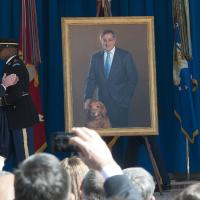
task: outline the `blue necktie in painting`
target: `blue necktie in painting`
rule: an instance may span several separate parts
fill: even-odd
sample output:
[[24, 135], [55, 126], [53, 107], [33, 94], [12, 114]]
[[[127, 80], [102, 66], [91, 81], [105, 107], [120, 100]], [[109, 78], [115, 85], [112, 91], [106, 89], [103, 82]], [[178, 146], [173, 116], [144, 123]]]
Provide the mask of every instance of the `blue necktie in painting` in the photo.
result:
[[110, 52], [107, 52], [105, 63], [104, 68], [105, 75], [107, 79], [108, 79], [111, 66], [111, 61]]

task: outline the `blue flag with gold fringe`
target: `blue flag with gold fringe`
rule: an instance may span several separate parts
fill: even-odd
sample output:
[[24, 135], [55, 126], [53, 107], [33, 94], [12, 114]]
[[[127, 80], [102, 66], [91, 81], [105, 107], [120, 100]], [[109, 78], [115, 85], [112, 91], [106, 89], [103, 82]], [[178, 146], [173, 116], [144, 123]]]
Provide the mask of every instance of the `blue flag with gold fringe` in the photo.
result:
[[192, 58], [191, 47], [190, 31], [189, 14], [189, 7], [188, 0], [174, 0], [173, 5], [174, 35], [174, 45], [173, 68], [174, 93], [174, 100], [175, 106], [174, 111], [175, 115], [179, 121], [181, 130], [190, 143], [194, 143], [195, 137], [199, 134], [196, 117], [193, 97], [193, 93], [195, 90], [194, 85], [194, 81], [192, 75], [192, 68], [191, 70], [192, 65], [190, 63]]

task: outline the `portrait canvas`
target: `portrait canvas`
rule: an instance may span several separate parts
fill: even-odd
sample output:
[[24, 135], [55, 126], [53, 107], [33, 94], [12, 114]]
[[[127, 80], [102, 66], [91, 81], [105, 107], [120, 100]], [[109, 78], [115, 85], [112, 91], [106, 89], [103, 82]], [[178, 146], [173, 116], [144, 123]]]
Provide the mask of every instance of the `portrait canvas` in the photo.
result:
[[[72, 127], [77, 126], [79, 127], [86, 126], [87, 122], [87, 114], [84, 108], [84, 99], [86, 83], [90, 67], [91, 56], [96, 52], [102, 49], [99, 37], [101, 32], [106, 29], [113, 30], [116, 35], [116, 47], [117, 47], [127, 50], [132, 55], [138, 76], [138, 81], [136, 85], [135, 90], [130, 103], [127, 127], [109, 128], [101, 128], [97, 131], [103, 136], [137, 135], [153, 135], [158, 134], [157, 127], [157, 121], [156, 76], [155, 51], [154, 42], [154, 17], [118, 17], [100, 18], [62, 18], [62, 44], [63, 60], [64, 92], [65, 122], [65, 127], [66, 131], [70, 131]], [[98, 98], [97, 93], [95, 98]]]

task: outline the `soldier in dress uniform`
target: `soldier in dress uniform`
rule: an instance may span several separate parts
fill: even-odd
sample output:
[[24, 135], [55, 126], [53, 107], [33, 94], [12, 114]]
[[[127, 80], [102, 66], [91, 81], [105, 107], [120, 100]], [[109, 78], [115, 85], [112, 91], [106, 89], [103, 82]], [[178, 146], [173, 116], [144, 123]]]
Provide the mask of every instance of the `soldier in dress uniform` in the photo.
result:
[[16, 160], [17, 164], [34, 153], [34, 144], [33, 127], [38, 121], [38, 115], [35, 107], [32, 102], [31, 96], [29, 94], [29, 75], [26, 67], [22, 60], [18, 56], [18, 51], [19, 45], [16, 41], [10, 40], [0, 40], [0, 59], [7, 61], [3, 69], [3, 73], [7, 75], [14, 74], [18, 75], [19, 81], [15, 85], [11, 86], [6, 89], [6, 94], [3, 98], [3, 107], [7, 116], [9, 132], [10, 132], [9, 136], [9, 151], [7, 152], [4, 151], [2, 156], [9, 158], [12, 154]]
[[[7, 136], [9, 135], [9, 131], [8, 127], [7, 118], [4, 109], [1, 107], [3, 107], [2, 98], [6, 93], [6, 90], [8, 87], [17, 83], [19, 79], [17, 78], [19, 77], [15, 75], [17, 74], [13, 74], [7, 75], [5, 73], [2, 79], [2, 83], [0, 85], [0, 155], [8, 149], [7, 146], [9, 145], [9, 141]], [[0, 169], [1, 171], [4, 165], [4, 162], [5, 158], [1, 156], [0, 157]], [[5, 148], [6, 146], [6, 150]]]

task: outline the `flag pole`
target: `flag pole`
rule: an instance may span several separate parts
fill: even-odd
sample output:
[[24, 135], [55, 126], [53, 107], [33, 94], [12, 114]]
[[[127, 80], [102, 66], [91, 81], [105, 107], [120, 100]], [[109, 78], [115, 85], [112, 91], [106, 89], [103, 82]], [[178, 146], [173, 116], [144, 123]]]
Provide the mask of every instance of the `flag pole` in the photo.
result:
[[186, 139], [186, 161], [187, 175], [187, 179], [189, 182], [190, 178], [190, 163], [189, 150], [189, 142], [187, 138]]
[[40, 152], [44, 151], [47, 145], [46, 140], [45, 134], [45, 130], [44, 117], [42, 108], [40, 91], [38, 73], [38, 66], [41, 62], [40, 50], [39, 43], [39, 35], [37, 23], [37, 15], [36, 4], [35, 0], [21, 0], [21, 16], [20, 39], [20, 47], [22, 55], [22, 59], [27, 67], [29, 74], [30, 78], [29, 83], [29, 92], [35, 105], [37, 112], [39, 116], [39, 123], [33, 126], [34, 130], [34, 142], [35, 152]]
[[[175, 109], [175, 114], [180, 123], [182, 132], [185, 136], [186, 146], [186, 180], [190, 180], [190, 164], [189, 147], [190, 143], [193, 144], [196, 136], [198, 135], [198, 128], [196, 118], [194, 101], [193, 97], [192, 64], [190, 65], [192, 58], [192, 51], [190, 25], [189, 2], [189, 0], [173, 0], [173, 12], [174, 34], [174, 38], [175, 40], [174, 45], [174, 49], [173, 78], [176, 92], [175, 99], [176, 108]], [[183, 105], [187, 105], [187, 111]], [[181, 75], [182, 70], [186, 71]], [[188, 119], [190, 119], [190, 123], [188, 123]]]

